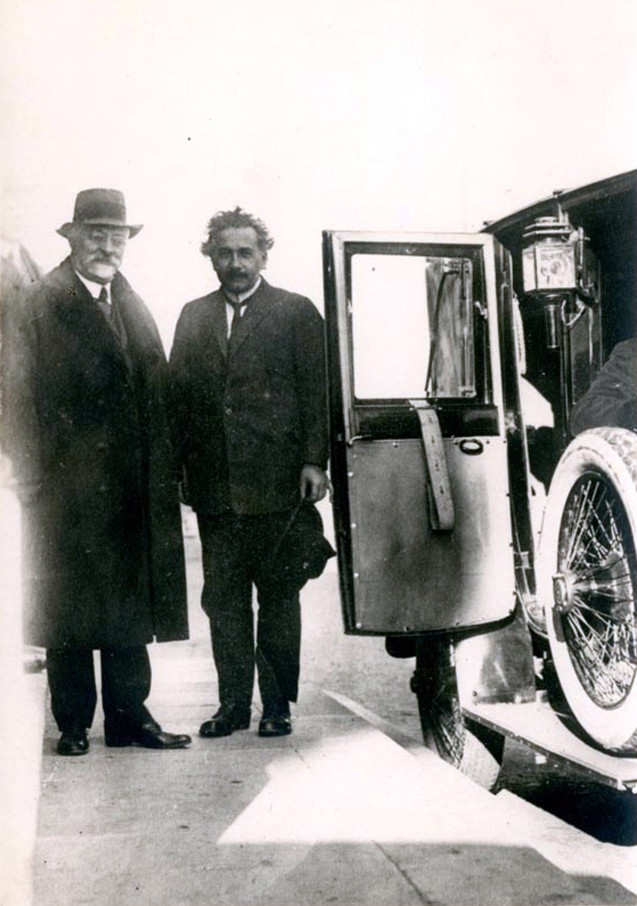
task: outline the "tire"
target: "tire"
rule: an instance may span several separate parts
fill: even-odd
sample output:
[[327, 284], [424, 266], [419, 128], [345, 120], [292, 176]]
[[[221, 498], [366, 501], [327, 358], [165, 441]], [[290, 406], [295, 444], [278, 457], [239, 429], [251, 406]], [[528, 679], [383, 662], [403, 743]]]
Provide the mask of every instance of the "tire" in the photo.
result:
[[424, 743], [444, 760], [460, 770], [481, 787], [490, 790], [496, 786], [502, 763], [504, 747], [504, 736], [473, 722], [465, 722], [461, 713], [453, 657], [453, 645], [447, 637], [434, 638], [430, 637], [420, 645], [416, 663], [416, 669], [411, 681], [411, 689], [416, 694]]
[[621, 428], [597, 428], [582, 433], [572, 441], [559, 462], [551, 484], [543, 524], [538, 565], [538, 591], [545, 610], [551, 656], [566, 702], [583, 731], [598, 745], [615, 754], [637, 753], [637, 560], [637, 434]]

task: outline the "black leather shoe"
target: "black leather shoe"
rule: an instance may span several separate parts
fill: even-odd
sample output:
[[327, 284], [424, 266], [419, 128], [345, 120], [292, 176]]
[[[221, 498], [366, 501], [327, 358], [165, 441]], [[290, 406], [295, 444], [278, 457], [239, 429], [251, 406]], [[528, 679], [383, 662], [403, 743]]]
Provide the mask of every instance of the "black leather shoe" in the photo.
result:
[[89, 750], [89, 742], [86, 729], [70, 729], [72, 730], [63, 731], [55, 749], [59, 755], [66, 756], [76, 756], [86, 754]]
[[258, 735], [262, 737], [276, 737], [288, 735], [292, 733], [292, 726], [290, 717], [285, 715], [273, 716], [264, 716], [259, 724]]
[[236, 730], [244, 730], [249, 728], [250, 722], [250, 710], [241, 710], [234, 708], [225, 708], [221, 706], [211, 719], [204, 722], [201, 726], [199, 732], [200, 736], [206, 738], [213, 738], [231, 735]]
[[131, 725], [127, 727], [111, 728], [105, 725], [105, 744], [109, 747], [121, 747], [135, 745], [155, 749], [177, 749], [186, 747], [192, 742], [191, 737], [185, 734], [172, 734], [164, 731], [156, 721], [150, 719], [141, 724]]

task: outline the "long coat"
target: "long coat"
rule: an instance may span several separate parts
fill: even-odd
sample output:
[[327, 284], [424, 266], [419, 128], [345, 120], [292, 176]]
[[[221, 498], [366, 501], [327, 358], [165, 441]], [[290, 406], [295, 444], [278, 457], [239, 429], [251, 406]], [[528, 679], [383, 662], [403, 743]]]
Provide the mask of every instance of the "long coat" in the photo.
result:
[[167, 366], [157, 328], [143, 302], [119, 273], [111, 284], [113, 308], [125, 326], [125, 344], [120, 341], [67, 260], [22, 295], [9, 313], [4, 342], [5, 369], [3, 442], [13, 464], [23, 508], [26, 578], [24, 604], [25, 642], [46, 647], [90, 647], [129, 646], [188, 637], [184, 558], [174, 459], [169, 437], [166, 403]]
[[327, 467], [327, 420], [323, 319], [309, 299], [271, 286], [263, 280], [249, 302], [236, 330], [228, 342], [225, 296], [220, 290], [186, 304], [178, 321], [170, 361], [176, 446], [185, 472], [188, 501], [196, 512], [211, 514], [226, 513], [255, 514], [284, 511], [298, 503], [300, 471], [304, 463]]

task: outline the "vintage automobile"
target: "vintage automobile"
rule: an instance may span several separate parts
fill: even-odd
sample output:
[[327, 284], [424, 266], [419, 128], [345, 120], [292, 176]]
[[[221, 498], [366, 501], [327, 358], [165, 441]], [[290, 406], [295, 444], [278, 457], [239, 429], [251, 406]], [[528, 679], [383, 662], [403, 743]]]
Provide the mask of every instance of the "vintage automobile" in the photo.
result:
[[496, 781], [506, 735], [519, 738], [547, 755], [574, 763], [599, 780], [623, 789], [637, 788], [637, 592], [637, 434], [625, 426], [607, 425], [572, 436], [569, 419], [616, 344], [635, 334], [637, 170], [550, 197], [489, 225], [479, 234], [386, 233], [325, 231], [323, 238], [334, 516], [345, 632], [385, 637], [389, 655], [416, 658], [411, 687], [416, 694], [425, 741], [488, 787]]

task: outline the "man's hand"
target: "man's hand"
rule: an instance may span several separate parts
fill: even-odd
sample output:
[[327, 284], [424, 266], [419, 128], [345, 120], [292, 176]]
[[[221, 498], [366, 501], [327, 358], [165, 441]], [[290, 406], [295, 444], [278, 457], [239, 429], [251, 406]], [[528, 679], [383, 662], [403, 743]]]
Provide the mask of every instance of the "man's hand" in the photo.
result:
[[313, 502], [317, 502], [324, 498], [328, 490], [332, 494], [332, 485], [325, 471], [319, 467], [311, 464], [307, 464], [302, 467], [300, 482], [300, 491], [301, 499], [306, 499]]

